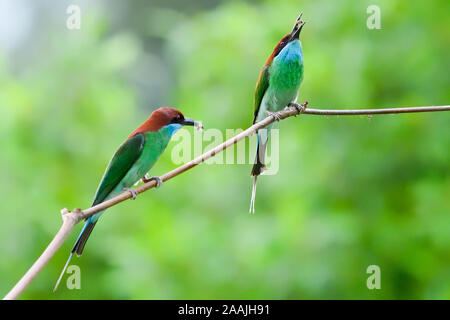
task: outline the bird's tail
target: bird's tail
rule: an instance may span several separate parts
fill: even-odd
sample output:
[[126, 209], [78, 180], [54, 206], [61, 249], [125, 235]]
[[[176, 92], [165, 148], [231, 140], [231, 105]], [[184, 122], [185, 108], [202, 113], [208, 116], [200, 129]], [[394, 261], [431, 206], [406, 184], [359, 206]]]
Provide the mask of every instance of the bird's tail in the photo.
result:
[[76, 253], [79, 257], [82, 253], [87, 240], [93, 229], [97, 221], [92, 221], [91, 217], [89, 218], [88, 218], [80, 234], [77, 239], [76, 243], [72, 249], [68, 259], [57, 281], [53, 291], [55, 292], [56, 291], [63, 276], [66, 270], [73, 255], [73, 253]]
[[265, 153], [266, 149], [267, 141], [262, 141], [259, 133], [258, 132], [257, 152], [256, 150], [255, 162], [252, 169], [251, 176], [253, 176], [253, 179], [252, 194], [250, 206], [249, 213], [255, 213], [255, 206], [256, 188], [257, 180], [258, 176], [262, 174], [265, 168]]
[[86, 243], [91, 233], [97, 222], [97, 219], [96, 221], [92, 221], [92, 217], [88, 218], [74, 246], [71, 251], [71, 254], [75, 253], [78, 255], [76, 256], [81, 256], [82, 253], [84, 249]]

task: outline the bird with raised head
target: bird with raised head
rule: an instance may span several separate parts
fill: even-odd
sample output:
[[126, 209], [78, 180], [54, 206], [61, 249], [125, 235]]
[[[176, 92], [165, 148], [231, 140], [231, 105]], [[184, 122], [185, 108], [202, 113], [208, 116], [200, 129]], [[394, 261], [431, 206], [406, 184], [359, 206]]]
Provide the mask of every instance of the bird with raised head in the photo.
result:
[[[265, 118], [265, 117], [283, 109], [291, 103], [296, 101], [301, 83], [303, 78], [303, 54], [301, 41], [299, 40], [300, 33], [305, 23], [301, 18], [301, 13], [296, 20], [292, 31], [281, 39], [264, 65], [259, 75], [255, 91], [253, 124]], [[256, 186], [258, 176], [262, 174], [265, 168], [265, 156], [268, 139], [272, 125], [269, 125], [266, 129], [258, 132], [257, 149], [254, 163], [251, 174], [253, 181], [252, 194], [250, 208], [250, 213], [255, 213], [255, 208]]]

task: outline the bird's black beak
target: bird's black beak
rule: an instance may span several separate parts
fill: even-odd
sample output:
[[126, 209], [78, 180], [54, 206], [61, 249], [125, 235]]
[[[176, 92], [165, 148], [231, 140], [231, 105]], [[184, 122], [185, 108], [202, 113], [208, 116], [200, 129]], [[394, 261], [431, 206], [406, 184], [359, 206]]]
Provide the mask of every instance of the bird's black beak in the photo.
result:
[[303, 13], [300, 13], [300, 14], [297, 19], [291, 32], [291, 41], [299, 39], [299, 36], [302, 29], [306, 22], [302, 21], [301, 18]]
[[296, 31], [299, 25], [299, 23], [301, 20], [301, 18], [303, 14], [303, 12], [301, 12], [295, 22], [292, 30], [291, 33], [292, 34]]
[[203, 129], [203, 125], [199, 122], [193, 120], [189, 118], [184, 118], [184, 120], [180, 123], [184, 126], [193, 126], [197, 129]]

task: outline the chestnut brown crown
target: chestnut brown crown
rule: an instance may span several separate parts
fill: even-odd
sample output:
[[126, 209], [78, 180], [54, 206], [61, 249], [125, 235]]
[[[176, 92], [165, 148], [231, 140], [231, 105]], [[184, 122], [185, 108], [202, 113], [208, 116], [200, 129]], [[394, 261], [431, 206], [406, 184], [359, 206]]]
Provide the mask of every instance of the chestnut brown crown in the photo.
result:
[[134, 131], [129, 137], [131, 137], [137, 134], [141, 133], [150, 132], [148, 131], [154, 132], [158, 131], [162, 128], [171, 124], [179, 124], [183, 126], [194, 126], [198, 128], [202, 128], [201, 124], [189, 118], [185, 118], [183, 114], [175, 108], [167, 107], [160, 107], [154, 111], [147, 120]]

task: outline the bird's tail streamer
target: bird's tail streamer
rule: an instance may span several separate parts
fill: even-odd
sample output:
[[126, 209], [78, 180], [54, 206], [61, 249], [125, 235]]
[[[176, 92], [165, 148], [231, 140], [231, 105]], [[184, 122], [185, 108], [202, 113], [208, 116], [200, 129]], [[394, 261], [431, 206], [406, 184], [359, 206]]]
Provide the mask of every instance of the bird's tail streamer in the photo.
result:
[[63, 276], [66, 270], [73, 255], [73, 253], [71, 252], [67, 261], [57, 281], [53, 290], [54, 293], [56, 291]]
[[253, 175], [253, 180], [252, 193], [250, 206], [249, 213], [254, 214], [255, 212], [255, 204], [256, 190], [257, 180], [258, 176], [256, 174], [254, 177]]
[[255, 212], [256, 185], [258, 176], [264, 172], [265, 168], [265, 154], [267, 143], [267, 132], [262, 131], [262, 133], [258, 130], [258, 135], [256, 151], [255, 160], [254, 164], [252, 168], [251, 175], [253, 178], [252, 194], [250, 206], [249, 213], [254, 214]]
[[67, 261], [55, 285], [53, 292], [55, 292], [56, 291], [63, 276], [66, 270], [73, 255], [73, 253], [79, 253], [75, 250], [79, 245], [80, 241], [86, 233], [88, 233], [87, 237], [88, 236], [92, 230], [93, 226], [95, 226], [95, 221], [93, 224], [91, 221], [91, 216], [86, 222], [83, 228], [78, 237], [74, 247], [71, 252]]

